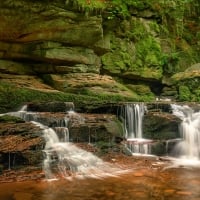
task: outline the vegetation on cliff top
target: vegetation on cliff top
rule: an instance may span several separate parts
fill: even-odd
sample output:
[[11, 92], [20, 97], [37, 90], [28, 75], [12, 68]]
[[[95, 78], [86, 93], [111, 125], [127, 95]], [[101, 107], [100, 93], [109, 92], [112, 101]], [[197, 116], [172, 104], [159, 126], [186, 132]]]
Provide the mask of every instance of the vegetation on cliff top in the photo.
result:
[[20, 107], [28, 102], [49, 102], [53, 101], [70, 102], [74, 102], [75, 106], [76, 109], [80, 109], [84, 108], [85, 111], [90, 110], [94, 108], [98, 105], [98, 106], [110, 103], [132, 101], [147, 101], [151, 99], [151, 97], [148, 98], [148, 95], [144, 96], [139, 99], [137, 99], [129, 97], [125, 97], [118, 95], [105, 95], [90, 93], [92, 94], [81, 94], [77, 95], [72, 93], [54, 92], [46, 92], [38, 90], [34, 90], [25, 88], [18, 88], [12, 84], [4, 83], [0, 82], [0, 113], [4, 113], [10, 111], [14, 109], [20, 109]]

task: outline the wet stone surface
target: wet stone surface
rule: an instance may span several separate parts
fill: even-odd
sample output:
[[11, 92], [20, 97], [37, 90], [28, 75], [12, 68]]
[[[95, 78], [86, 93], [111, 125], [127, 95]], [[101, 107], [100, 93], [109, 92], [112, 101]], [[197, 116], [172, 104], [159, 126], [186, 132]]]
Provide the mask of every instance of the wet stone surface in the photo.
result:
[[65, 178], [60, 177], [60, 179], [55, 181], [48, 181], [42, 178], [42, 172], [29, 173], [28, 178], [23, 180], [15, 179], [13, 182], [0, 184], [0, 199], [7, 200], [31, 200], [35, 199], [40, 200], [55, 200], [59, 199], [68, 200], [106, 200], [110, 199], [115, 200], [128, 200], [132, 199], [151, 200], [200, 200], [200, 192], [199, 188], [200, 182], [200, 168], [197, 167], [175, 166], [168, 161], [157, 158], [126, 156], [112, 153], [104, 155], [104, 160], [122, 169], [124, 172], [119, 175], [115, 175], [102, 178], [88, 178], [72, 176]]

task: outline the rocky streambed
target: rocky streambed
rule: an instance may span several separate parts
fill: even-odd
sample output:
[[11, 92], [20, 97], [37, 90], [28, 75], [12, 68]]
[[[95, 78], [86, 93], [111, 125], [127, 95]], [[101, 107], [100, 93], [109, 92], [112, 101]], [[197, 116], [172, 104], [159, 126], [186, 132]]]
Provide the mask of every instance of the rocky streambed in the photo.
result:
[[[54, 102], [46, 104], [28, 104], [25, 110], [5, 114], [1, 114], [0, 119], [0, 181], [4, 182], [28, 180], [40, 180], [45, 178], [45, 174], [43, 170], [44, 160], [46, 156], [44, 151], [46, 142], [44, 135], [44, 126], [57, 131], [59, 138], [66, 137], [68, 141], [80, 148], [87, 151], [104, 160], [123, 169], [143, 168], [151, 170], [160, 170], [166, 167], [171, 162], [167, 159], [163, 162], [163, 156], [166, 156], [171, 149], [178, 141], [176, 138], [180, 137], [178, 130], [180, 122], [180, 119], [171, 114], [170, 104], [166, 103], [152, 103], [146, 104], [148, 112], [145, 112], [143, 120], [143, 134], [145, 138], [154, 140], [151, 153], [156, 157], [138, 157], [132, 156], [126, 147], [126, 140], [124, 137], [124, 127], [119, 115], [117, 115], [124, 104], [113, 105], [107, 109], [108, 113], [100, 113], [101, 109], [92, 111], [89, 113], [77, 113], [72, 110], [75, 106], [71, 103]], [[36, 125], [33, 121], [40, 123], [43, 127]], [[63, 131], [65, 131], [66, 136], [63, 136]], [[64, 111], [61, 113], [61, 107]]]

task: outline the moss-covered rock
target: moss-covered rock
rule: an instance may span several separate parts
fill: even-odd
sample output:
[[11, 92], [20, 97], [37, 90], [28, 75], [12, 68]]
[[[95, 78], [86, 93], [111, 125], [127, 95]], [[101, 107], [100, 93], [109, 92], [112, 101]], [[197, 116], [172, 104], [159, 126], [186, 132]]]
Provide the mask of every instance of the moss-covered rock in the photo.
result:
[[179, 99], [182, 101], [198, 101], [200, 100], [199, 96], [200, 90], [200, 63], [193, 65], [184, 71], [176, 74], [171, 77], [171, 81], [176, 85], [177, 85], [179, 92]]
[[178, 126], [180, 122], [180, 120], [176, 117], [170, 114], [164, 113], [155, 112], [151, 112], [144, 116], [143, 127], [144, 127], [143, 132], [143, 137], [145, 138], [157, 140], [162, 140], [164, 141], [170, 139], [178, 138], [180, 137], [178, 129]]
[[50, 75], [51, 77], [51, 83], [53, 87], [61, 91], [72, 93], [87, 95], [92, 96], [98, 96], [103, 98], [110, 95], [115, 96], [127, 97], [135, 99], [137, 98], [137, 95], [129, 90], [129, 89], [117, 82], [111, 77], [109, 76], [104, 76], [96, 74], [90, 73], [80, 73], [82, 74], [76, 73], [71, 74], [55, 75], [54, 74]]
[[122, 21], [117, 30], [116, 34], [112, 35], [111, 42], [111, 52], [105, 54], [102, 58], [103, 70], [115, 75], [123, 77], [129, 76], [129, 78], [134, 79], [136, 78], [134, 77], [159, 80], [162, 76], [163, 55], [161, 49], [160, 42], [155, 38], [156, 32], [159, 31], [159, 26], [153, 26], [153, 22], [151, 23], [146, 20], [142, 19], [138, 19], [133, 16], [130, 21], [125, 21], [127, 20]]
[[3, 115], [1, 116], [0, 117], [0, 123], [5, 122], [6, 122], [21, 123], [25, 121], [20, 118], [8, 115]]
[[[154, 99], [154, 96], [174, 96], [179, 100], [199, 101], [199, 87], [198, 72], [186, 70], [191, 64], [200, 62], [199, 53], [200, 46], [199, 41], [200, 30], [199, 23], [199, 4], [198, 0], [184, 1], [179, 0], [171, 1], [154, 0], [134, 1], [98, 1], [70, 0], [64, 1], [60, 0], [52, 1], [5, 0], [1, 3], [0, 40], [0, 77], [3, 82], [15, 84], [20, 88], [27, 88], [47, 92], [46, 96], [52, 96], [47, 93], [62, 90], [59, 94], [70, 93], [67, 98], [72, 95], [83, 95], [88, 99], [104, 100], [109, 98], [116, 101], [126, 99], [148, 101]], [[1, 97], [0, 102], [6, 102], [12, 96], [15, 102], [23, 101], [31, 98], [25, 97], [21, 100], [17, 100], [18, 95], [10, 95], [1, 91], [5, 97]], [[106, 84], [99, 74], [114, 76], [115, 82], [110, 82], [113, 86]], [[81, 84], [74, 86], [74, 80], [64, 80], [70, 75], [76, 73], [75, 78], [81, 78]], [[52, 80], [58, 75], [63, 75], [62, 82]], [[97, 84], [85, 78], [87, 73], [90, 80], [92, 73], [93, 78], [97, 80]], [[187, 92], [184, 86], [188, 87]]]

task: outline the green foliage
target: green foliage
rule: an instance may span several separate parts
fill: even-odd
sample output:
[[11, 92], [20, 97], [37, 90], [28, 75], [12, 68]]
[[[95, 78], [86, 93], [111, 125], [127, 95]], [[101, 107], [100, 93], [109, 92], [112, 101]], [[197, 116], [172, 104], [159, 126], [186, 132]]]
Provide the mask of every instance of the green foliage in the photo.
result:
[[72, 94], [68, 94], [60, 92], [44, 92], [22, 88], [17, 88], [13, 85], [5, 83], [0, 83], [0, 113], [2, 113], [18, 109], [21, 106], [27, 102], [40, 102], [44, 101], [48, 102], [53, 101], [70, 101], [80, 103], [86, 99], [89, 101], [99, 100], [98, 99], [93, 97], [89, 98], [90, 97], [79, 96]]
[[200, 102], [200, 87], [197, 88], [193, 90], [193, 94], [192, 101]]
[[200, 78], [192, 78], [179, 82], [179, 99], [182, 101], [189, 101], [200, 102]]
[[80, 6], [82, 6], [86, 8], [90, 8], [88, 9], [93, 8], [97, 8], [102, 9], [106, 7], [106, 4], [102, 1], [98, 0], [100, 1], [96, 0], [73, 0], [73, 2], [78, 2], [76, 3]]
[[0, 113], [4, 113], [9, 111], [18, 110], [20, 107], [28, 102], [49, 102], [53, 101], [70, 102], [74, 102], [75, 106], [76, 107], [80, 107], [84, 106], [88, 107], [88, 108], [98, 104], [99, 105], [106, 103], [112, 102], [127, 101], [143, 101], [146, 96], [139, 99], [137, 95], [137, 97], [126, 97], [119, 94], [106, 94], [102, 93], [102, 94], [92, 92], [86, 89], [81, 91], [78, 95], [72, 93], [54, 92], [43, 92], [35, 90], [28, 89], [22, 88], [17, 88], [13, 85], [4, 83], [0, 83]]
[[163, 57], [163, 70], [165, 74], [166, 75], [170, 75], [178, 72], [179, 70], [178, 64], [179, 60], [179, 53], [177, 52], [173, 52], [175, 53], [164, 54]]
[[126, 40], [123, 40], [119, 38], [117, 38], [113, 36], [111, 39], [111, 44], [112, 52], [110, 52], [102, 56], [102, 62], [105, 67], [104, 67], [105, 69], [110, 71], [113, 74], [121, 73], [125, 72], [133, 65], [134, 59], [134, 55], [135, 51], [132, 43]]
[[191, 93], [188, 87], [184, 85], [180, 85], [182, 86], [179, 86], [179, 100], [184, 101], [190, 101], [191, 99]]
[[131, 23], [131, 29], [132, 30], [128, 31], [127, 36], [129, 39], [134, 41], [135, 42], [139, 41], [144, 38], [148, 35], [148, 32], [144, 24], [139, 20], [135, 19], [136, 20], [132, 20]]
[[196, 34], [197, 41], [198, 40], [200, 40], [200, 32], [199, 30]]
[[160, 69], [162, 74], [163, 56], [163, 54], [161, 50], [161, 48], [159, 42], [156, 41], [156, 39], [150, 36], [149, 36], [144, 39], [136, 43], [136, 59], [140, 60], [135, 64], [138, 65], [134, 67], [138, 68], [143, 67], [148, 67]]
[[95, 14], [99, 13], [106, 8], [107, 5], [106, 2], [99, 0], [66, 0], [66, 6], [67, 4], [70, 8], [74, 8], [77, 9], [82, 12], [86, 14], [86, 16], [91, 13], [97, 13]]
[[129, 17], [131, 16], [130, 9], [130, 8], [134, 8], [139, 10], [143, 10], [147, 8], [150, 8], [153, 2], [155, 2], [155, 0], [142, 0], [144, 1], [138, 0], [129, 0], [123, 1], [125, 0], [111, 0], [110, 5], [110, 17], [109, 15], [108, 19], [111, 19], [115, 17], [115, 16], [119, 16], [124, 18]]
[[20, 123], [25, 121], [20, 118], [14, 116], [6, 115], [2, 115], [4, 116], [0, 116], [0, 122], [9, 122]]

